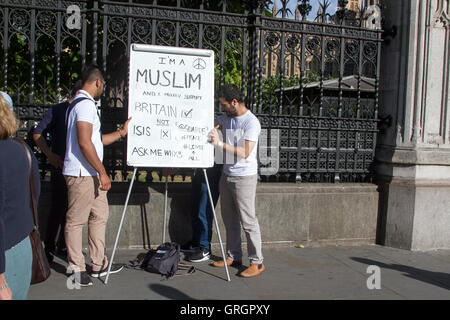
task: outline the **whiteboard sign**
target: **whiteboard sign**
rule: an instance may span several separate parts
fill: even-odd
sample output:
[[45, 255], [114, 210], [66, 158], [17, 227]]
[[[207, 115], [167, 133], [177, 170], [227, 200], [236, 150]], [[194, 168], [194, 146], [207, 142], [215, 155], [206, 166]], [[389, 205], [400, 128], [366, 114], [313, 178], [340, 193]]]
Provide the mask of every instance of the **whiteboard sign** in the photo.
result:
[[137, 167], [179, 167], [202, 168], [212, 167], [214, 162], [214, 153], [213, 146], [207, 142], [208, 136], [214, 124], [214, 52], [209, 50], [157, 46], [151, 45], [131, 44], [130, 51], [129, 92], [128, 117], [132, 117], [128, 128], [127, 151], [127, 165]]

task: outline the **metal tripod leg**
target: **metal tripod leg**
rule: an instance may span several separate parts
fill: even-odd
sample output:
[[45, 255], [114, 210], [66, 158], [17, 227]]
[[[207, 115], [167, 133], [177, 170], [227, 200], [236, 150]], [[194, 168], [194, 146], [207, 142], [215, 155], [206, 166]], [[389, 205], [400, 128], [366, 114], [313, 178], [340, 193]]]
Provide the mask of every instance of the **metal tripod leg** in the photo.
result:
[[223, 245], [217, 220], [215, 212], [215, 210], [211, 193], [208, 179], [206, 171], [206, 169], [203, 169], [205, 179], [207, 186], [209, 198], [213, 213], [216, 228], [219, 240], [220, 245], [225, 268], [228, 282], [229, 281], [231, 281], [229, 274], [228, 267], [226, 261], [226, 257], [224, 252]]
[[127, 196], [125, 204], [123, 211], [121, 220], [116, 238], [114, 247], [111, 258], [109, 264], [107, 274], [105, 281], [105, 284], [107, 284], [109, 277], [111, 268], [114, 258], [121, 230], [125, 216], [126, 211], [131, 192], [132, 188], [135, 178], [137, 170], [137, 168], [135, 168], [133, 174], [131, 182], [129, 187]]
[[167, 212], [168, 186], [168, 176], [166, 176], [165, 186], [165, 190], [164, 207], [164, 213], [163, 230], [163, 234], [162, 243], [165, 243], [166, 235], [166, 228]]

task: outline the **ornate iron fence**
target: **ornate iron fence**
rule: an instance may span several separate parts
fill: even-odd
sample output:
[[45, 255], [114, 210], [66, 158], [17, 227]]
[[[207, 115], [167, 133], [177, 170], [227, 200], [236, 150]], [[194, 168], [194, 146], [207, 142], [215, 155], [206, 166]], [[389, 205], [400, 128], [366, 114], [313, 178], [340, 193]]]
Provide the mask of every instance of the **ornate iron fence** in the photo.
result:
[[[31, 142], [29, 133], [49, 106], [64, 99], [80, 75], [82, 68], [91, 63], [98, 63], [104, 70], [107, 82], [106, 90], [100, 102], [104, 132], [112, 131], [127, 118], [129, 47], [131, 43], [140, 43], [211, 49], [215, 52], [216, 70], [216, 87], [227, 82], [237, 83], [246, 94], [246, 104], [260, 119], [263, 129], [260, 144], [261, 177], [263, 181], [310, 181], [325, 182], [348, 181], [371, 181], [371, 170], [376, 144], [381, 30], [367, 28], [372, 21], [366, 18], [367, 6], [357, 13], [345, 9], [347, 1], [338, 0], [338, 9], [334, 15], [328, 14], [322, 5], [315, 22], [305, 20], [311, 9], [307, 1], [298, 1], [296, 19], [285, 19], [286, 7], [281, 18], [271, 17], [265, 6], [267, 1], [243, 1], [242, 6], [236, 6], [236, 1], [159, 1], [155, 0], [99, 1], [1, 0], [0, 5], [0, 29], [3, 63], [0, 67], [4, 90], [9, 92], [13, 98], [16, 112], [21, 121], [21, 127], [18, 134]], [[105, 148], [105, 166], [115, 180], [126, 179], [131, 168], [126, 166], [124, 141]], [[40, 160], [43, 178], [49, 166], [44, 157], [35, 149]], [[142, 171], [148, 181], [152, 180], [152, 167]], [[183, 175], [191, 174], [188, 169]]]

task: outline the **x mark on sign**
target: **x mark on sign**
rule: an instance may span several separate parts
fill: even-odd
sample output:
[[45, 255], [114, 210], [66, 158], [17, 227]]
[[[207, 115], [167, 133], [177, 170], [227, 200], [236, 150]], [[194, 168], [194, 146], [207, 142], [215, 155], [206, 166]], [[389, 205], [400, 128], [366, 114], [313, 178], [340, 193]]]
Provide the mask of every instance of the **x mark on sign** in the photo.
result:
[[162, 129], [161, 132], [161, 139], [168, 140], [170, 140], [170, 130], [168, 130]]

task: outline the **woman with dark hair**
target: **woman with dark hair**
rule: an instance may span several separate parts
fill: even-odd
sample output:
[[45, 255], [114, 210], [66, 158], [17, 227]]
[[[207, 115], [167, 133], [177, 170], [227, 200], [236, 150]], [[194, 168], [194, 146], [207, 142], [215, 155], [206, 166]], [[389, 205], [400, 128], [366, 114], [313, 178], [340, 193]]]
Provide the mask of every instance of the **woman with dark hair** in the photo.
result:
[[[29, 236], [34, 226], [30, 201], [30, 167], [28, 157], [22, 145], [12, 138], [18, 127], [17, 119], [11, 109], [12, 107], [10, 100], [4, 98], [5, 94], [0, 94], [0, 300], [26, 300], [30, 285], [32, 270], [32, 250]], [[39, 197], [40, 186], [37, 161], [30, 149], [29, 151], [32, 162], [32, 171], [36, 185], [36, 197]]]

